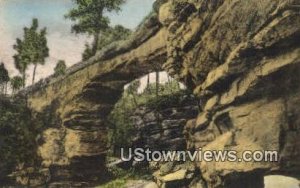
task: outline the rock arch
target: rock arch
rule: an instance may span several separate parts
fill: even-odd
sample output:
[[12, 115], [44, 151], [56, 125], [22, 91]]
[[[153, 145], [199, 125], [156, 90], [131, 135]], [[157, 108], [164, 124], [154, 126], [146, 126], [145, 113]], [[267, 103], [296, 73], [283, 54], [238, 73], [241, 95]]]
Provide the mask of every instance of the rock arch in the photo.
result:
[[[44, 167], [49, 167], [52, 172], [54, 179], [77, 179], [81, 177], [85, 182], [92, 178], [90, 174], [94, 174], [95, 178], [100, 177], [104, 173], [104, 159], [107, 148], [107, 133], [105, 121], [110, 112], [121, 96], [125, 85], [138, 78], [149, 73], [162, 70], [162, 65], [166, 60], [166, 30], [161, 27], [156, 18], [152, 16], [135, 34], [133, 39], [118, 44], [114, 44], [87, 61], [70, 68], [65, 76], [59, 77], [51, 77], [44, 80], [20, 93], [28, 96], [28, 105], [34, 112], [37, 118], [44, 115], [51, 114], [53, 120], [46, 122], [47, 126], [41, 135], [41, 144], [38, 151], [42, 158]], [[67, 172], [65, 177], [55, 177], [63, 171]]]
[[[251, 150], [277, 150], [281, 160], [277, 163], [236, 163], [228, 162], [196, 163], [203, 178], [210, 187], [232, 186], [229, 182], [233, 179], [237, 181], [245, 179], [243, 187], [252, 187], [253, 179], [261, 180], [258, 184], [262, 187], [263, 175], [273, 171], [284, 171], [290, 174], [299, 174], [300, 144], [299, 140], [300, 118], [299, 112], [300, 96], [299, 78], [300, 70], [300, 29], [299, 0], [250, 0], [193, 1], [171, 0], [161, 6], [159, 16], [152, 17], [144, 29], [139, 31], [127, 45], [115, 46], [99, 53], [96, 57], [73, 68], [62, 78], [50, 78], [27, 91], [29, 106], [36, 112], [44, 113], [48, 109], [55, 111], [60, 123], [53, 126], [44, 132], [45, 143], [40, 148], [45, 165], [68, 166], [102, 155], [106, 151], [105, 142], [106, 133], [104, 124], [105, 118], [120, 95], [125, 84], [138, 77], [152, 71], [154, 67], [162, 68], [178, 79], [184, 82], [198, 97], [203, 110], [197, 117], [187, 123], [185, 132], [189, 150], [201, 147], [205, 150], [216, 149], [220, 150], [229, 149], [237, 150], [239, 155], [246, 147]], [[80, 172], [85, 166], [75, 166], [75, 172]]]

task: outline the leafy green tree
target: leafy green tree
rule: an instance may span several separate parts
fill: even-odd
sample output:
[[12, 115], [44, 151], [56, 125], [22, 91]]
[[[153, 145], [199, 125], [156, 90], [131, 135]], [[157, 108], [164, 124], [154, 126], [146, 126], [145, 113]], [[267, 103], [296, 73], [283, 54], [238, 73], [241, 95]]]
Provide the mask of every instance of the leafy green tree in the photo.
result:
[[59, 60], [55, 68], [54, 69], [54, 75], [57, 76], [64, 75], [66, 71], [67, 66], [66, 65], [65, 61], [63, 60]]
[[[112, 43], [117, 41], [124, 40], [130, 35], [131, 35], [132, 31], [131, 30], [120, 25], [116, 25], [115, 27], [110, 27], [104, 31], [102, 33], [99, 37], [97, 46], [97, 50], [100, 50]], [[94, 55], [92, 47], [88, 44], [86, 44], [86, 48], [81, 59], [86, 60], [88, 59]]]
[[91, 48], [91, 52], [94, 56], [98, 48], [100, 34], [109, 28], [109, 18], [103, 14], [106, 12], [119, 11], [121, 6], [126, 0], [73, 0], [76, 4], [75, 8], [69, 11], [69, 12], [65, 17], [75, 22], [75, 23], [72, 27], [72, 31], [76, 33], [86, 33], [93, 36], [94, 40], [93, 44]]
[[[104, 31], [102, 33], [99, 37], [98, 43], [97, 46], [97, 50], [100, 50], [112, 43], [117, 41], [124, 40], [133, 32], [131, 30], [124, 27], [120, 25], [116, 25], [115, 27], [110, 27]], [[82, 56], [82, 60], [86, 60], [93, 56], [93, 51], [92, 47], [88, 44], [85, 44], [86, 48]]]
[[20, 99], [15, 98], [14, 100], [4, 97], [0, 98], [0, 179], [4, 179], [10, 174], [16, 170], [16, 166], [23, 163], [25, 167], [37, 165], [38, 159], [36, 152], [37, 150], [37, 144], [36, 140], [38, 131], [32, 119], [31, 112], [26, 106], [26, 100]]
[[7, 86], [10, 79], [9, 76], [7, 69], [5, 67], [4, 63], [1, 63], [0, 66], [0, 90], [2, 94], [6, 94], [7, 92]]
[[[29, 58], [25, 58], [25, 56], [21, 54], [22, 45], [20, 40], [18, 38], [17, 41], [18, 47], [16, 46], [13, 47], [18, 51], [21, 51], [18, 53], [20, 53], [19, 55], [15, 55], [14, 57], [15, 65], [16, 69], [21, 73], [22, 77], [22, 87], [24, 88], [26, 84], [26, 71], [28, 67], [29, 64], [28, 59]], [[19, 48], [18, 50], [16, 49]]]
[[13, 94], [18, 91], [22, 88], [24, 82], [22, 77], [20, 76], [16, 76], [14, 77], [10, 80], [10, 84], [12, 89]]
[[94, 55], [93, 52], [92, 48], [87, 42], [85, 45], [85, 49], [82, 55], [82, 59], [83, 61], [87, 60]]
[[100, 37], [100, 39], [98, 45], [98, 50], [100, 50], [106, 46], [112, 43], [113, 42], [117, 41], [124, 40], [130, 35], [131, 35], [132, 31], [130, 29], [126, 28], [121, 25], [116, 25], [116, 26], [108, 28]]
[[46, 36], [47, 32], [46, 33], [46, 28], [44, 28], [39, 31], [38, 30], [39, 25], [37, 19], [33, 19], [32, 24], [30, 28], [25, 27], [24, 29], [24, 33], [23, 40], [19, 39], [16, 40], [16, 45], [15, 43], [14, 48], [17, 52], [18, 53], [14, 56], [15, 64], [16, 68], [19, 70], [23, 77], [23, 87], [25, 87], [26, 75], [26, 71], [29, 65], [32, 64], [34, 65], [32, 84], [33, 84], [35, 80], [36, 71], [38, 64], [43, 65], [45, 64], [45, 60], [49, 55], [49, 49], [47, 45], [47, 40]]

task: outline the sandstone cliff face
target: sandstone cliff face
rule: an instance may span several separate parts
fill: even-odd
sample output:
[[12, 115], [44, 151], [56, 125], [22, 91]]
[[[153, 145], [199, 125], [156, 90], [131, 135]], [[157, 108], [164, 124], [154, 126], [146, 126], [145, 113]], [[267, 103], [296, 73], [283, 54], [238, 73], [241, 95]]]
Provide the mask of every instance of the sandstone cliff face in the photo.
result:
[[[168, 72], [186, 83], [190, 88], [194, 89], [194, 94], [198, 96], [204, 110], [196, 118], [188, 122], [185, 132], [188, 143], [188, 149], [204, 148], [202, 150], [236, 150], [240, 157], [243, 150], [274, 150], [279, 151], [280, 159], [279, 163], [259, 162], [202, 162], [197, 164], [209, 187], [240, 186], [239, 181], [243, 182], [244, 187], [251, 186], [254, 178], [258, 184], [251, 187], [263, 187], [262, 177], [264, 173], [280, 172], [295, 175], [299, 174], [300, 142], [295, 138], [299, 137], [300, 117], [298, 108], [299, 104], [300, 38], [300, 26], [299, 1], [271, 0], [259, 1], [224, 1], [170, 1], [161, 8], [160, 20], [168, 30], [168, 40], [167, 44], [168, 60], [164, 67]], [[180, 11], [173, 11], [180, 8]]]
[[[73, 67], [64, 78], [52, 78], [43, 83], [41, 87], [29, 92], [29, 106], [35, 111], [41, 113], [54, 104], [53, 112], [58, 116], [58, 122], [43, 133], [44, 142], [39, 149], [45, 166], [71, 168], [73, 163], [80, 165], [70, 169], [75, 174], [85, 168], [89, 161], [103, 157], [106, 150], [106, 132], [105, 119], [121, 94], [125, 84], [161, 66], [172, 75], [185, 83], [189, 89], [193, 90], [203, 108], [201, 112], [187, 123], [184, 131], [187, 143], [187, 148], [192, 150], [201, 147], [205, 150], [225, 150], [232, 149], [238, 151], [239, 157], [243, 150], [279, 150], [280, 159], [279, 163], [263, 162], [232, 163], [224, 162], [196, 163], [197, 168], [201, 170], [201, 176], [208, 187], [241, 187], [243, 181], [243, 187], [263, 187], [263, 174], [276, 173], [294, 175], [299, 174], [300, 144], [299, 140], [300, 118], [299, 112], [300, 96], [299, 82], [300, 64], [300, 29], [299, 0], [169, 0], [160, 7], [158, 18], [154, 16], [148, 27], [149, 32], [136, 34], [137, 39], [124, 46], [113, 46], [111, 51], [103, 51], [89, 61]], [[255, 181], [257, 185], [250, 184]]]
[[20, 93], [28, 96], [28, 104], [34, 112], [36, 119], [40, 119], [40, 116], [50, 116], [40, 137], [40, 146], [37, 152], [42, 159], [42, 166], [51, 170], [51, 181], [66, 181], [67, 186], [69, 181], [83, 181], [88, 182], [93, 181], [97, 181], [105, 175], [104, 159], [107, 149], [107, 128], [105, 122], [107, 117], [122, 94], [124, 86], [128, 83], [148, 73], [161, 69], [161, 65], [165, 60], [165, 40], [166, 30], [162, 29], [155, 13], [145, 21], [145, 22], [128, 41], [123, 41], [118, 44], [113, 44], [102, 51], [98, 52], [96, 56], [85, 62], [80, 63], [70, 68], [65, 76], [48, 78]]

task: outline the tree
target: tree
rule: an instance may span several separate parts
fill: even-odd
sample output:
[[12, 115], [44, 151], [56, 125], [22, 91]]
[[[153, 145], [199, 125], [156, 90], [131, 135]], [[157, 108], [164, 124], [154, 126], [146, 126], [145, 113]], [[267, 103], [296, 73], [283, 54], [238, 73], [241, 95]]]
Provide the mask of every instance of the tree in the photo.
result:
[[19, 70], [23, 77], [23, 87], [25, 87], [26, 71], [29, 65], [32, 64], [34, 65], [32, 83], [33, 84], [35, 80], [36, 71], [38, 63], [39, 64], [43, 65], [45, 64], [45, 60], [49, 55], [49, 48], [47, 47], [46, 28], [44, 28], [39, 31], [38, 30], [39, 25], [37, 19], [33, 19], [32, 24], [30, 28], [25, 27], [24, 29], [24, 33], [23, 40], [19, 39], [16, 40], [16, 45], [15, 43], [14, 48], [17, 52], [18, 53], [14, 56], [15, 64], [16, 68]]
[[85, 49], [82, 55], [82, 59], [83, 61], [87, 60], [94, 55], [93, 52], [92, 48], [90, 46], [87, 42], [85, 45]]
[[54, 69], [54, 75], [57, 76], [64, 75], [66, 71], [66, 64], [64, 60], [59, 60], [55, 68]]
[[5, 67], [4, 63], [1, 63], [0, 66], [0, 90], [2, 94], [6, 94], [7, 92], [7, 85], [10, 79], [9, 76], [7, 69]]
[[[107, 27], [109, 28], [104, 31], [103, 31], [99, 37], [97, 46], [97, 50], [100, 50], [114, 42], [122, 40], [125, 40], [132, 32], [131, 30], [120, 25], [117, 25], [113, 27]], [[89, 44], [85, 44], [86, 48], [82, 56], [83, 61], [88, 59], [94, 55], [93, 49]]]
[[[0, 98], [0, 173], [1, 185], [3, 185], [3, 179], [7, 179], [8, 175], [16, 171], [16, 167], [23, 163], [25, 167], [32, 166], [36, 166], [38, 159], [36, 152], [37, 147], [38, 147], [36, 139], [38, 135], [38, 128], [36, 122], [34, 122], [32, 117], [31, 110], [27, 108], [27, 104], [26, 99], [20, 98], [15, 98], [13, 101], [8, 98]], [[23, 169], [18, 169], [19, 172]]]
[[125, 40], [132, 32], [130, 29], [126, 28], [121, 25], [117, 25], [113, 27], [109, 27], [105, 32], [101, 33], [103, 34], [99, 37], [98, 50], [100, 50], [104, 47], [116, 41]]
[[150, 72], [147, 76], [147, 80], [146, 89], [149, 93], [151, 92], [150, 89]]
[[159, 92], [159, 88], [160, 80], [159, 75], [160, 77], [160, 73], [157, 69], [156, 74], [156, 96], [158, 99]]
[[138, 103], [136, 97], [138, 90], [138, 89], [140, 86], [140, 80], [136, 80], [131, 83], [129, 85], [127, 89], [128, 93], [133, 97], [133, 101], [136, 107], [138, 107]]
[[26, 84], [26, 71], [28, 67], [29, 63], [28, 59], [22, 52], [23, 46], [22, 42], [23, 43], [20, 39], [17, 39], [17, 43], [14, 47], [14, 49], [18, 51], [19, 54], [14, 56], [14, 61], [16, 69], [21, 73], [22, 77], [22, 87], [24, 88]]
[[76, 4], [75, 8], [69, 11], [69, 12], [65, 17], [75, 22], [75, 23], [72, 27], [72, 31], [76, 33], [86, 33], [94, 37], [94, 41], [91, 50], [92, 54], [95, 55], [98, 47], [99, 40], [100, 34], [109, 28], [109, 18], [103, 14], [106, 12], [119, 11], [120, 9], [120, 5], [126, 1], [124, 0], [73, 0]]
[[24, 82], [22, 77], [20, 76], [17, 76], [13, 77], [10, 81], [10, 82], [13, 94], [22, 88]]

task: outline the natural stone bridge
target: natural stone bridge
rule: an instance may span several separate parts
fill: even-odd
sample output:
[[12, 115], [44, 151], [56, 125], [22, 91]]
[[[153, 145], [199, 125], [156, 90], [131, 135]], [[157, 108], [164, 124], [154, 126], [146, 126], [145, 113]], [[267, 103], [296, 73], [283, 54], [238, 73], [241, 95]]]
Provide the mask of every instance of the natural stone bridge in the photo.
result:
[[[121, 96], [125, 85], [142, 76], [154, 71], [161, 70], [161, 66], [166, 60], [166, 29], [161, 28], [156, 15], [149, 18], [134, 35], [133, 38], [120, 44], [113, 44], [104, 51], [100, 52], [93, 58], [86, 62], [81, 63], [70, 68], [65, 76], [56, 78], [52, 77], [42, 81], [29, 89], [28, 104], [36, 113], [37, 119], [45, 119], [44, 116], [55, 117], [45, 120], [48, 127], [44, 132], [41, 139], [43, 144], [39, 147], [39, 152], [43, 160], [43, 165], [47, 167], [52, 167], [54, 172], [58, 176], [62, 173], [59, 167], [65, 168], [76, 173], [75, 178], [67, 171], [67, 177], [59, 177], [68, 180], [69, 176], [77, 179], [82, 176], [82, 180], [89, 181], [89, 178], [101, 177], [104, 172], [104, 157], [107, 150], [107, 128], [105, 122], [107, 117], [114, 106]], [[94, 176], [90, 177], [91, 172]]]
[[161, 6], [159, 11], [151, 16], [129, 41], [114, 45], [99, 53], [88, 61], [72, 67], [64, 77], [49, 78], [27, 90], [29, 105], [39, 118], [39, 114], [55, 114], [55, 119], [48, 122], [50, 127], [43, 132], [43, 142], [39, 149], [44, 165], [51, 168], [56, 176], [61, 176], [63, 167], [73, 172], [65, 176], [94, 180], [91, 174], [103, 173], [103, 157], [106, 151], [106, 118], [123, 92], [124, 85], [141, 76], [158, 69], [164, 69], [177, 79], [185, 83], [199, 99], [202, 109], [198, 116], [186, 124], [185, 133], [189, 151], [200, 147], [204, 150], [236, 150], [240, 156], [243, 150], [275, 150], [279, 152], [280, 162], [202, 162], [196, 164], [201, 172], [201, 177], [209, 187], [263, 187], [263, 176], [267, 174], [287, 174], [294, 177], [300, 174], [300, 140], [300, 79], [300, 0], [184, 0], [170, 0]]

